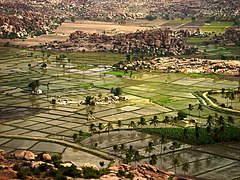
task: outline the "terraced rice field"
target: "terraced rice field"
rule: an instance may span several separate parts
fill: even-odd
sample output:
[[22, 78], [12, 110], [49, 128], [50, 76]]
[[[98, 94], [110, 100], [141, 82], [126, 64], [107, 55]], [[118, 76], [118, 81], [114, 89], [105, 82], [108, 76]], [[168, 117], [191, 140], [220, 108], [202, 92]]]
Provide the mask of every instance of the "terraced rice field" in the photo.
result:
[[[90, 123], [98, 124], [102, 123], [106, 125], [110, 121], [115, 129], [117, 125], [119, 119], [123, 124], [122, 128], [129, 128], [129, 124], [132, 120], [137, 123], [142, 116], [146, 118], [147, 122], [156, 114], [161, 121], [166, 116], [175, 116], [180, 109], [186, 111], [190, 102], [194, 107], [190, 117], [198, 120], [200, 125], [205, 125], [207, 115], [215, 115], [215, 111], [204, 106], [200, 118], [197, 109], [199, 102], [192, 92], [226, 88], [238, 88], [238, 82], [225, 80], [217, 78], [199, 77], [193, 77], [183, 74], [168, 74], [157, 72], [144, 72], [131, 77], [118, 78], [113, 75], [103, 74], [112, 70], [107, 67], [120, 59], [125, 59], [124, 55], [106, 54], [100, 53], [84, 54], [70, 53], [66, 55], [71, 59], [67, 62], [56, 62], [56, 54], [52, 53], [49, 58], [42, 58], [42, 52], [34, 52], [33, 57], [26, 57], [30, 51], [1, 47], [0, 51], [1, 55], [0, 60], [0, 124], [0, 135], [20, 135], [30, 137], [58, 139], [67, 142], [73, 142], [73, 134], [80, 131], [89, 132]], [[237, 154], [239, 150], [239, 143], [226, 145], [229, 151], [233, 150], [234, 154], [227, 154], [227, 151], [217, 147], [200, 147], [193, 148], [188, 145], [182, 145], [176, 152], [168, 149], [172, 142], [168, 141], [164, 145], [167, 149], [156, 164], [167, 170], [172, 170], [171, 163], [171, 156], [180, 156], [190, 162], [189, 174], [198, 177], [211, 179], [222, 171], [223, 176], [229, 176], [233, 179], [240, 177], [239, 171], [231, 170], [231, 174], [224, 172], [233, 166], [239, 169], [239, 158]], [[131, 131], [114, 131], [109, 133], [96, 134], [82, 141], [82, 145], [93, 148], [98, 143], [96, 148], [100, 151], [115, 156], [124, 156], [113, 151], [113, 145], [124, 143], [127, 147], [131, 144], [147, 157], [140, 162], [148, 162], [148, 154], [145, 153], [144, 148], [149, 141], [153, 141], [155, 148], [154, 154], [160, 155], [161, 145], [157, 136]], [[21, 149], [28, 149], [35, 152], [47, 151], [52, 154], [61, 153], [64, 160], [73, 160], [79, 165], [86, 162], [91, 162], [99, 165], [99, 161], [105, 161], [106, 166], [110, 161], [92, 154], [71, 148], [66, 145], [38, 140], [29, 140], [1, 137], [0, 142], [0, 148], [8, 152], [14, 152]], [[105, 95], [110, 93], [110, 88], [120, 86], [129, 100], [110, 104], [91, 107], [83, 105], [54, 105], [50, 103], [53, 98], [66, 99], [77, 101], [84, 101], [87, 95]], [[27, 87], [32, 80], [40, 80], [40, 88], [44, 92], [40, 95], [31, 95]], [[235, 125], [240, 126], [240, 116], [234, 114]], [[47, 70], [42, 70], [39, 66], [44, 60], [48, 65]], [[79, 69], [78, 65], [83, 66], [96, 65], [92, 68]], [[93, 112], [94, 120], [88, 120], [89, 111]], [[162, 123], [155, 127], [166, 127]], [[229, 114], [219, 113], [225, 117]], [[29, 70], [28, 63], [32, 66]], [[49, 88], [46, 87], [49, 81]], [[213, 151], [216, 148], [220, 151]], [[179, 173], [182, 173], [179, 166]]]

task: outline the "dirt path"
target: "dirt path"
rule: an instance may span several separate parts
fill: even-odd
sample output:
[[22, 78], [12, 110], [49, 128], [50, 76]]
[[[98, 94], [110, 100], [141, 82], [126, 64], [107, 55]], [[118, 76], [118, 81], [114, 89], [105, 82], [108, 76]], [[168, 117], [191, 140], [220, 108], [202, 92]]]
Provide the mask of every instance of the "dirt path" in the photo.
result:
[[[211, 106], [216, 107], [222, 110], [231, 112], [236, 113], [240, 113], [240, 111], [238, 110], [225, 108], [221, 107], [214, 103], [211, 99], [207, 97], [208, 92], [204, 92], [206, 93], [203, 93], [204, 100], [205, 98], [209, 103]], [[222, 91], [218, 90], [220, 91], [213, 91], [219, 93]]]

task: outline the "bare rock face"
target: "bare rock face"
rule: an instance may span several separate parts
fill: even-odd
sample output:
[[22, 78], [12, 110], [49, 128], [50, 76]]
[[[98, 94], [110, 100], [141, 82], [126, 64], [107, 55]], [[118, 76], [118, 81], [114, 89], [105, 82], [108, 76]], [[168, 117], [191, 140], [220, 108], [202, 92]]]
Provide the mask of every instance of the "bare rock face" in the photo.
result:
[[105, 175], [100, 177], [100, 180], [119, 180], [120, 178], [115, 175], [117, 174], [113, 173], [109, 173], [111, 174]]
[[99, 169], [95, 164], [85, 163], [81, 166], [84, 167], [92, 167], [94, 169], [99, 170]]
[[52, 159], [50, 154], [43, 154], [43, 160], [49, 161], [53, 160]]
[[33, 160], [35, 159], [35, 154], [33, 152], [24, 150], [25, 151], [20, 151], [15, 154], [15, 157], [18, 159]]

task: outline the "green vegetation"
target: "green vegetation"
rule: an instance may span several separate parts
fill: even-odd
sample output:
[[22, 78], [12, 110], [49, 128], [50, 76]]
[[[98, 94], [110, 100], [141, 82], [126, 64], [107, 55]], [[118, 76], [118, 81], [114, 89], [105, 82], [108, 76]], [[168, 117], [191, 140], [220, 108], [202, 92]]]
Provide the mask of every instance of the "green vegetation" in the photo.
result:
[[207, 23], [203, 26], [201, 28], [202, 31], [205, 32], [211, 33], [213, 32], [217, 34], [222, 33], [224, 33], [227, 27], [229, 27], [233, 25], [233, 22], [219, 22], [213, 21], [215, 22]]
[[198, 131], [199, 135], [200, 136], [196, 137], [196, 129], [192, 128], [187, 128], [187, 133], [186, 133], [184, 128], [148, 128], [143, 129], [139, 130], [141, 131], [152, 134], [157, 134], [161, 136], [164, 136], [168, 138], [173, 140], [177, 140], [181, 142], [193, 145], [204, 145], [217, 143], [228, 142], [239, 141], [240, 139], [240, 128], [231, 126], [229, 127], [224, 127], [224, 131], [219, 128], [210, 129], [206, 128], [202, 128], [198, 127]]
[[130, 76], [134, 74], [130, 73], [132, 72], [128, 73], [120, 71], [110, 71], [108, 72], [103, 73], [106, 74], [119, 76]]

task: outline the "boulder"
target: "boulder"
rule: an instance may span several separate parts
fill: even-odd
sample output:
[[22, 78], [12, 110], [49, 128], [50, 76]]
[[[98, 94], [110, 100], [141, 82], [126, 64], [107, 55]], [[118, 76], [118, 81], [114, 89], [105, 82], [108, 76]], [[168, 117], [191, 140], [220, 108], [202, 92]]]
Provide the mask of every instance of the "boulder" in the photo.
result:
[[24, 150], [25, 151], [20, 151], [15, 154], [15, 157], [18, 159], [33, 160], [35, 159], [35, 154], [33, 152]]
[[50, 154], [43, 154], [43, 160], [47, 161], [51, 161], [52, 159]]
[[84, 167], [93, 167], [91, 168], [95, 169], [99, 171], [99, 169], [95, 164], [85, 163], [81, 166]]
[[100, 177], [100, 180], [119, 180], [120, 178], [115, 175], [117, 174], [113, 173], [109, 173], [111, 174], [105, 175]]
[[25, 153], [27, 151], [23, 150], [25, 151], [20, 151], [16, 153], [15, 152], [15, 157], [18, 159], [24, 159]]
[[24, 158], [27, 160], [34, 160], [35, 158], [35, 154], [34, 153], [30, 151], [26, 151], [25, 154]]

